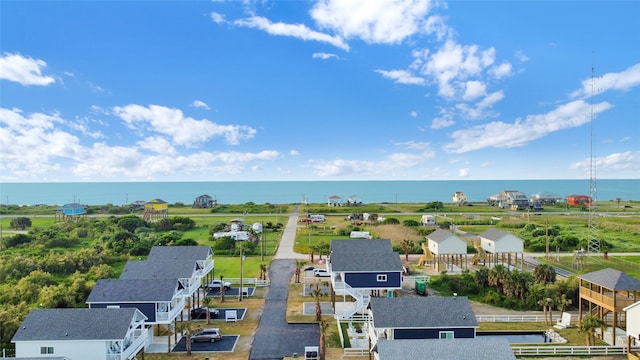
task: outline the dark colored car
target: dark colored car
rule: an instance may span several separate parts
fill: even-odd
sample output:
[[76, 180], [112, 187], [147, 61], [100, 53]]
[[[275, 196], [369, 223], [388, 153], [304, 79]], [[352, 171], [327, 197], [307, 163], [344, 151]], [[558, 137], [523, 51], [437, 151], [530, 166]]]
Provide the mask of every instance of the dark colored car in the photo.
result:
[[191, 336], [191, 342], [214, 342], [219, 341], [223, 338], [219, 329], [220, 328], [210, 328], [208, 329], [204, 329], [192, 335]]
[[219, 310], [214, 308], [195, 308], [190, 311], [191, 317], [193, 319], [206, 319], [206, 314], [208, 310], [209, 313], [209, 317], [210, 319], [217, 318], [219, 315]]

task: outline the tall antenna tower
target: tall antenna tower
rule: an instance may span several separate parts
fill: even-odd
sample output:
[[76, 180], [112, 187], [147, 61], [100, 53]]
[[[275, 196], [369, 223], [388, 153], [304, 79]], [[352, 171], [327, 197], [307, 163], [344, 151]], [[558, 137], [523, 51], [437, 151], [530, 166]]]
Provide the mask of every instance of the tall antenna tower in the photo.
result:
[[595, 79], [595, 69], [592, 64], [591, 85], [591, 93], [590, 134], [590, 179], [589, 183], [590, 197], [588, 224], [588, 251], [590, 255], [596, 255], [600, 253], [601, 249], [601, 243], [599, 238], [599, 234], [597, 220], [597, 199], [596, 176], [596, 162], [594, 158], [593, 144], [594, 130], [593, 132], [594, 111]]

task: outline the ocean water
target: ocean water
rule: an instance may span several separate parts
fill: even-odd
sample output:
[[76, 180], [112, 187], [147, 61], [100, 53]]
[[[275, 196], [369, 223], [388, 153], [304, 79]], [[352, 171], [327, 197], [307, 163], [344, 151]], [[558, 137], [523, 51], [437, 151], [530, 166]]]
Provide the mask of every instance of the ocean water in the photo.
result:
[[[505, 190], [519, 190], [530, 196], [536, 194], [550, 194], [564, 197], [568, 195], [589, 195], [589, 179], [582, 180], [479, 180], [429, 181], [276, 181], [254, 182], [90, 182], [68, 183], [0, 183], [0, 203], [5, 204], [30, 205], [40, 204], [59, 205], [75, 202], [91, 205], [108, 204], [121, 205], [140, 200], [147, 201], [158, 198], [171, 203], [180, 202], [191, 204], [195, 197], [205, 194], [212, 196], [221, 204], [242, 204], [247, 202], [280, 204], [299, 203], [305, 200], [311, 203], [325, 203], [330, 196], [339, 196], [344, 201], [350, 198], [366, 203], [424, 203], [434, 201], [451, 202], [454, 192], [464, 192], [472, 203], [484, 201], [490, 196]], [[623, 201], [640, 200], [640, 179], [604, 179], [597, 181], [596, 200], [605, 201], [619, 198]]]

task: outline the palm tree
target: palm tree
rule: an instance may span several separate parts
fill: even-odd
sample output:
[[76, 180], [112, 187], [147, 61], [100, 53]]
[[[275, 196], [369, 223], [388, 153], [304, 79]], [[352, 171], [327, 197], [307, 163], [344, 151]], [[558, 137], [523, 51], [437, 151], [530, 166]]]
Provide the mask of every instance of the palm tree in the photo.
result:
[[555, 304], [553, 299], [549, 297], [547, 297], [544, 301], [546, 306], [548, 307], [549, 317], [549, 324], [551, 325], [553, 322], [553, 307]]
[[199, 326], [197, 324], [190, 322], [183, 322], [185, 321], [177, 323], [177, 330], [181, 332], [186, 338], [186, 351], [188, 356], [192, 355], [191, 350], [191, 335], [195, 333], [199, 330]]
[[594, 316], [590, 315], [585, 317], [580, 321], [579, 326], [579, 332], [586, 332], [586, 340], [587, 346], [591, 346], [595, 345], [595, 330], [603, 325], [602, 319]]
[[319, 323], [320, 328], [320, 332], [319, 351], [319, 360], [325, 360], [326, 358], [326, 329], [328, 328], [329, 324], [327, 321], [323, 320]]
[[210, 297], [205, 296], [202, 300], [202, 305], [206, 310], [206, 321], [208, 326], [210, 323], [210, 317], [209, 306], [210, 306], [212, 302], [212, 298]]
[[225, 291], [223, 279], [225, 277], [222, 275], [220, 275], [220, 290], [221, 303], [225, 303], [224, 292]]
[[542, 264], [535, 267], [534, 272], [533, 272], [536, 283], [546, 284], [555, 282], [556, 278], [556, 274], [555, 269], [551, 266], [547, 264]]
[[405, 261], [409, 261], [408, 257], [409, 253], [409, 251], [413, 248], [414, 244], [413, 240], [407, 239], [403, 240], [402, 240], [400, 244], [401, 249], [404, 251], [405, 255]]
[[313, 291], [314, 296], [316, 301], [315, 308], [316, 321], [319, 322], [322, 320], [322, 315], [320, 303], [320, 299], [321, 291], [319, 287], [319, 282], [316, 282], [315, 287]]
[[505, 285], [508, 272], [507, 268], [504, 265], [498, 264], [490, 270], [488, 279], [491, 286], [495, 286], [498, 293], [500, 294], [504, 294], [504, 285]]
[[547, 307], [545, 302], [546, 301], [542, 299], [537, 301], [538, 305], [542, 306], [543, 311], [544, 315], [544, 318], [545, 324], [548, 324], [547, 317]]
[[621, 198], [619, 197], [616, 198], [617, 207], [619, 208], [620, 206]]
[[563, 314], [564, 313], [567, 306], [572, 305], [572, 300], [567, 298], [567, 296], [566, 294], [562, 294], [557, 300], [557, 302], [560, 306], [560, 310]]
[[304, 267], [307, 263], [306, 261], [298, 260], [296, 260], [296, 267], [295, 274], [296, 278], [295, 282], [298, 283], [300, 283], [300, 276], [302, 267]]
[[265, 280], [266, 276], [267, 268], [266, 264], [260, 264], [260, 280]]

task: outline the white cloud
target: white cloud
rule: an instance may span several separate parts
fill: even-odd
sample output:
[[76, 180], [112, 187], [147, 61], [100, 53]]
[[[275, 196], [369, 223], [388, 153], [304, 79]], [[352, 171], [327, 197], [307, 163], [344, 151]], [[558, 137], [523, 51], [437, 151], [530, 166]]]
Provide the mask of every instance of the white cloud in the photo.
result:
[[295, 150], [296, 149], [291, 149], [293, 150], [290, 150], [289, 154], [292, 156], [298, 156], [300, 155], [299, 151]]
[[440, 116], [439, 117], [435, 117], [432, 121], [431, 128], [434, 129], [439, 129], [451, 126], [455, 124], [454, 115], [450, 110], [446, 109], [443, 109], [439, 112]]
[[272, 35], [288, 36], [298, 38], [307, 41], [315, 41], [327, 43], [349, 52], [349, 46], [341, 37], [328, 35], [320, 32], [315, 31], [302, 24], [288, 24], [280, 22], [276, 23], [273, 23], [268, 19], [258, 16], [253, 16], [253, 17], [237, 20], [233, 22], [234, 25], [262, 30]]
[[454, 98], [460, 95], [464, 89], [462, 81], [473, 77], [476, 78], [481, 76], [484, 69], [492, 65], [495, 60], [495, 51], [492, 47], [483, 51], [476, 45], [463, 46], [452, 40], [447, 40], [443, 46], [434, 53], [429, 53], [425, 63], [422, 69], [422, 73], [434, 78], [439, 87], [438, 94], [446, 98]]
[[[637, 173], [640, 172], [640, 151], [627, 151], [620, 153], [615, 153], [602, 157], [594, 158], [594, 165], [597, 170], [595, 172], [601, 172], [608, 173], [616, 171], [622, 171], [633, 170]], [[588, 173], [591, 166], [591, 160], [587, 158], [570, 165], [570, 169], [574, 170], [577, 169], [581, 169]]]
[[488, 71], [489, 75], [497, 79], [500, 79], [513, 74], [513, 68], [511, 64], [507, 62], [504, 62], [499, 65], [495, 66], [492, 66]]
[[[233, 174], [240, 172], [252, 161], [271, 161], [281, 156], [276, 150], [265, 150], [253, 153], [239, 152], [214, 152], [198, 151], [191, 153], [179, 153], [172, 143], [162, 136], [150, 136], [140, 140], [130, 146], [115, 146], [104, 142], [91, 142], [95, 136], [88, 131], [86, 124], [100, 121], [83, 119], [69, 122], [56, 114], [51, 115], [39, 113], [25, 115], [20, 110], [0, 108], [0, 179], [26, 181], [41, 180], [59, 175], [66, 179], [142, 179], [157, 180], [166, 175], [179, 174], [199, 176], [204, 173]], [[87, 136], [83, 139], [62, 130], [64, 125]], [[89, 141], [89, 145], [82, 145], [81, 140]]]
[[[215, 136], [223, 136], [229, 144], [237, 145], [241, 140], [250, 139], [255, 135], [256, 130], [248, 126], [234, 125], [220, 125], [207, 120], [197, 120], [190, 117], [184, 117], [182, 110], [156, 105], [150, 105], [146, 107], [139, 105], [132, 104], [122, 107], [113, 107], [113, 113], [125, 121], [126, 125], [133, 129], [152, 131], [171, 136], [173, 143], [178, 145], [191, 146], [204, 142]], [[147, 129], [139, 129], [140, 126], [147, 127]]]
[[377, 161], [338, 159], [330, 161], [324, 160], [310, 160], [311, 167], [315, 169], [315, 174], [320, 177], [362, 176], [377, 176], [388, 177], [390, 173], [399, 170], [412, 168], [423, 162], [424, 158], [418, 154], [400, 153], [394, 153], [381, 160]]
[[517, 50], [514, 55], [515, 58], [521, 63], [529, 61], [529, 59], [527, 55], [525, 54], [523, 50]]
[[486, 95], [487, 90], [486, 86], [483, 82], [475, 80], [471, 80], [473, 81], [468, 81], [464, 83], [464, 92], [463, 99], [466, 101], [470, 101], [482, 96]]
[[466, 168], [462, 168], [458, 170], [458, 177], [470, 177], [470, 169]]
[[226, 22], [224, 17], [225, 16], [221, 14], [216, 12], [211, 12], [210, 16], [212, 20], [213, 21], [218, 24], [221, 24]]
[[435, 34], [438, 41], [442, 41], [452, 36], [453, 36], [453, 30], [447, 26], [444, 19], [439, 16], [435, 15], [429, 17], [426, 21], [424, 25], [427, 34]]
[[325, 60], [333, 58], [339, 58], [336, 54], [321, 52], [320, 53], [316, 53], [312, 54], [312, 58], [316, 59], [320, 59]]
[[414, 118], [417, 118], [418, 114], [418, 112], [416, 111], [411, 111], [409, 115]]
[[592, 91], [601, 92], [612, 90], [628, 91], [630, 89], [640, 85], [640, 64], [636, 64], [621, 72], [617, 73], [608, 73], [602, 76], [593, 79], [589, 78], [582, 81], [582, 87], [571, 94], [571, 97], [587, 97], [591, 95]]
[[461, 113], [464, 118], [471, 119], [484, 119], [488, 117], [496, 117], [489, 110], [498, 102], [504, 98], [504, 93], [501, 91], [497, 91], [487, 95], [480, 101], [472, 106], [468, 104], [461, 103], [456, 105], [456, 107]]
[[333, 0], [321, 0], [316, 3], [311, 11], [311, 15], [320, 27], [329, 29], [348, 39], [357, 38], [369, 43], [382, 43], [387, 44], [400, 43], [405, 39], [425, 29], [424, 18], [430, 10], [431, 0], [378, 0], [374, 1], [364, 0], [343, 1]]
[[384, 77], [392, 80], [396, 83], [404, 84], [419, 85], [425, 85], [425, 79], [418, 77], [414, 76], [409, 72], [405, 70], [393, 70], [389, 71], [383, 70], [374, 70], [378, 73]]
[[198, 100], [194, 100], [191, 106], [197, 108], [202, 108], [208, 110], [210, 110], [210, 107], [204, 101]]
[[[498, 148], [508, 148], [522, 146], [529, 142], [557, 131], [580, 126], [590, 121], [591, 105], [579, 100], [561, 106], [545, 114], [527, 116], [524, 120], [518, 119], [512, 124], [496, 121], [474, 127], [458, 130], [450, 134], [453, 141], [443, 147], [447, 152], [460, 153], [491, 147]], [[609, 109], [613, 106], [606, 102], [602, 102], [593, 106], [593, 113], [597, 114]]]
[[42, 86], [51, 84], [55, 82], [54, 78], [50, 76], [44, 76], [41, 71], [48, 65], [43, 60], [35, 59], [28, 57], [24, 57], [19, 54], [13, 54], [5, 53], [0, 59], [0, 79], [3, 79], [16, 82], [26, 86], [33, 85], [38, 85]]

